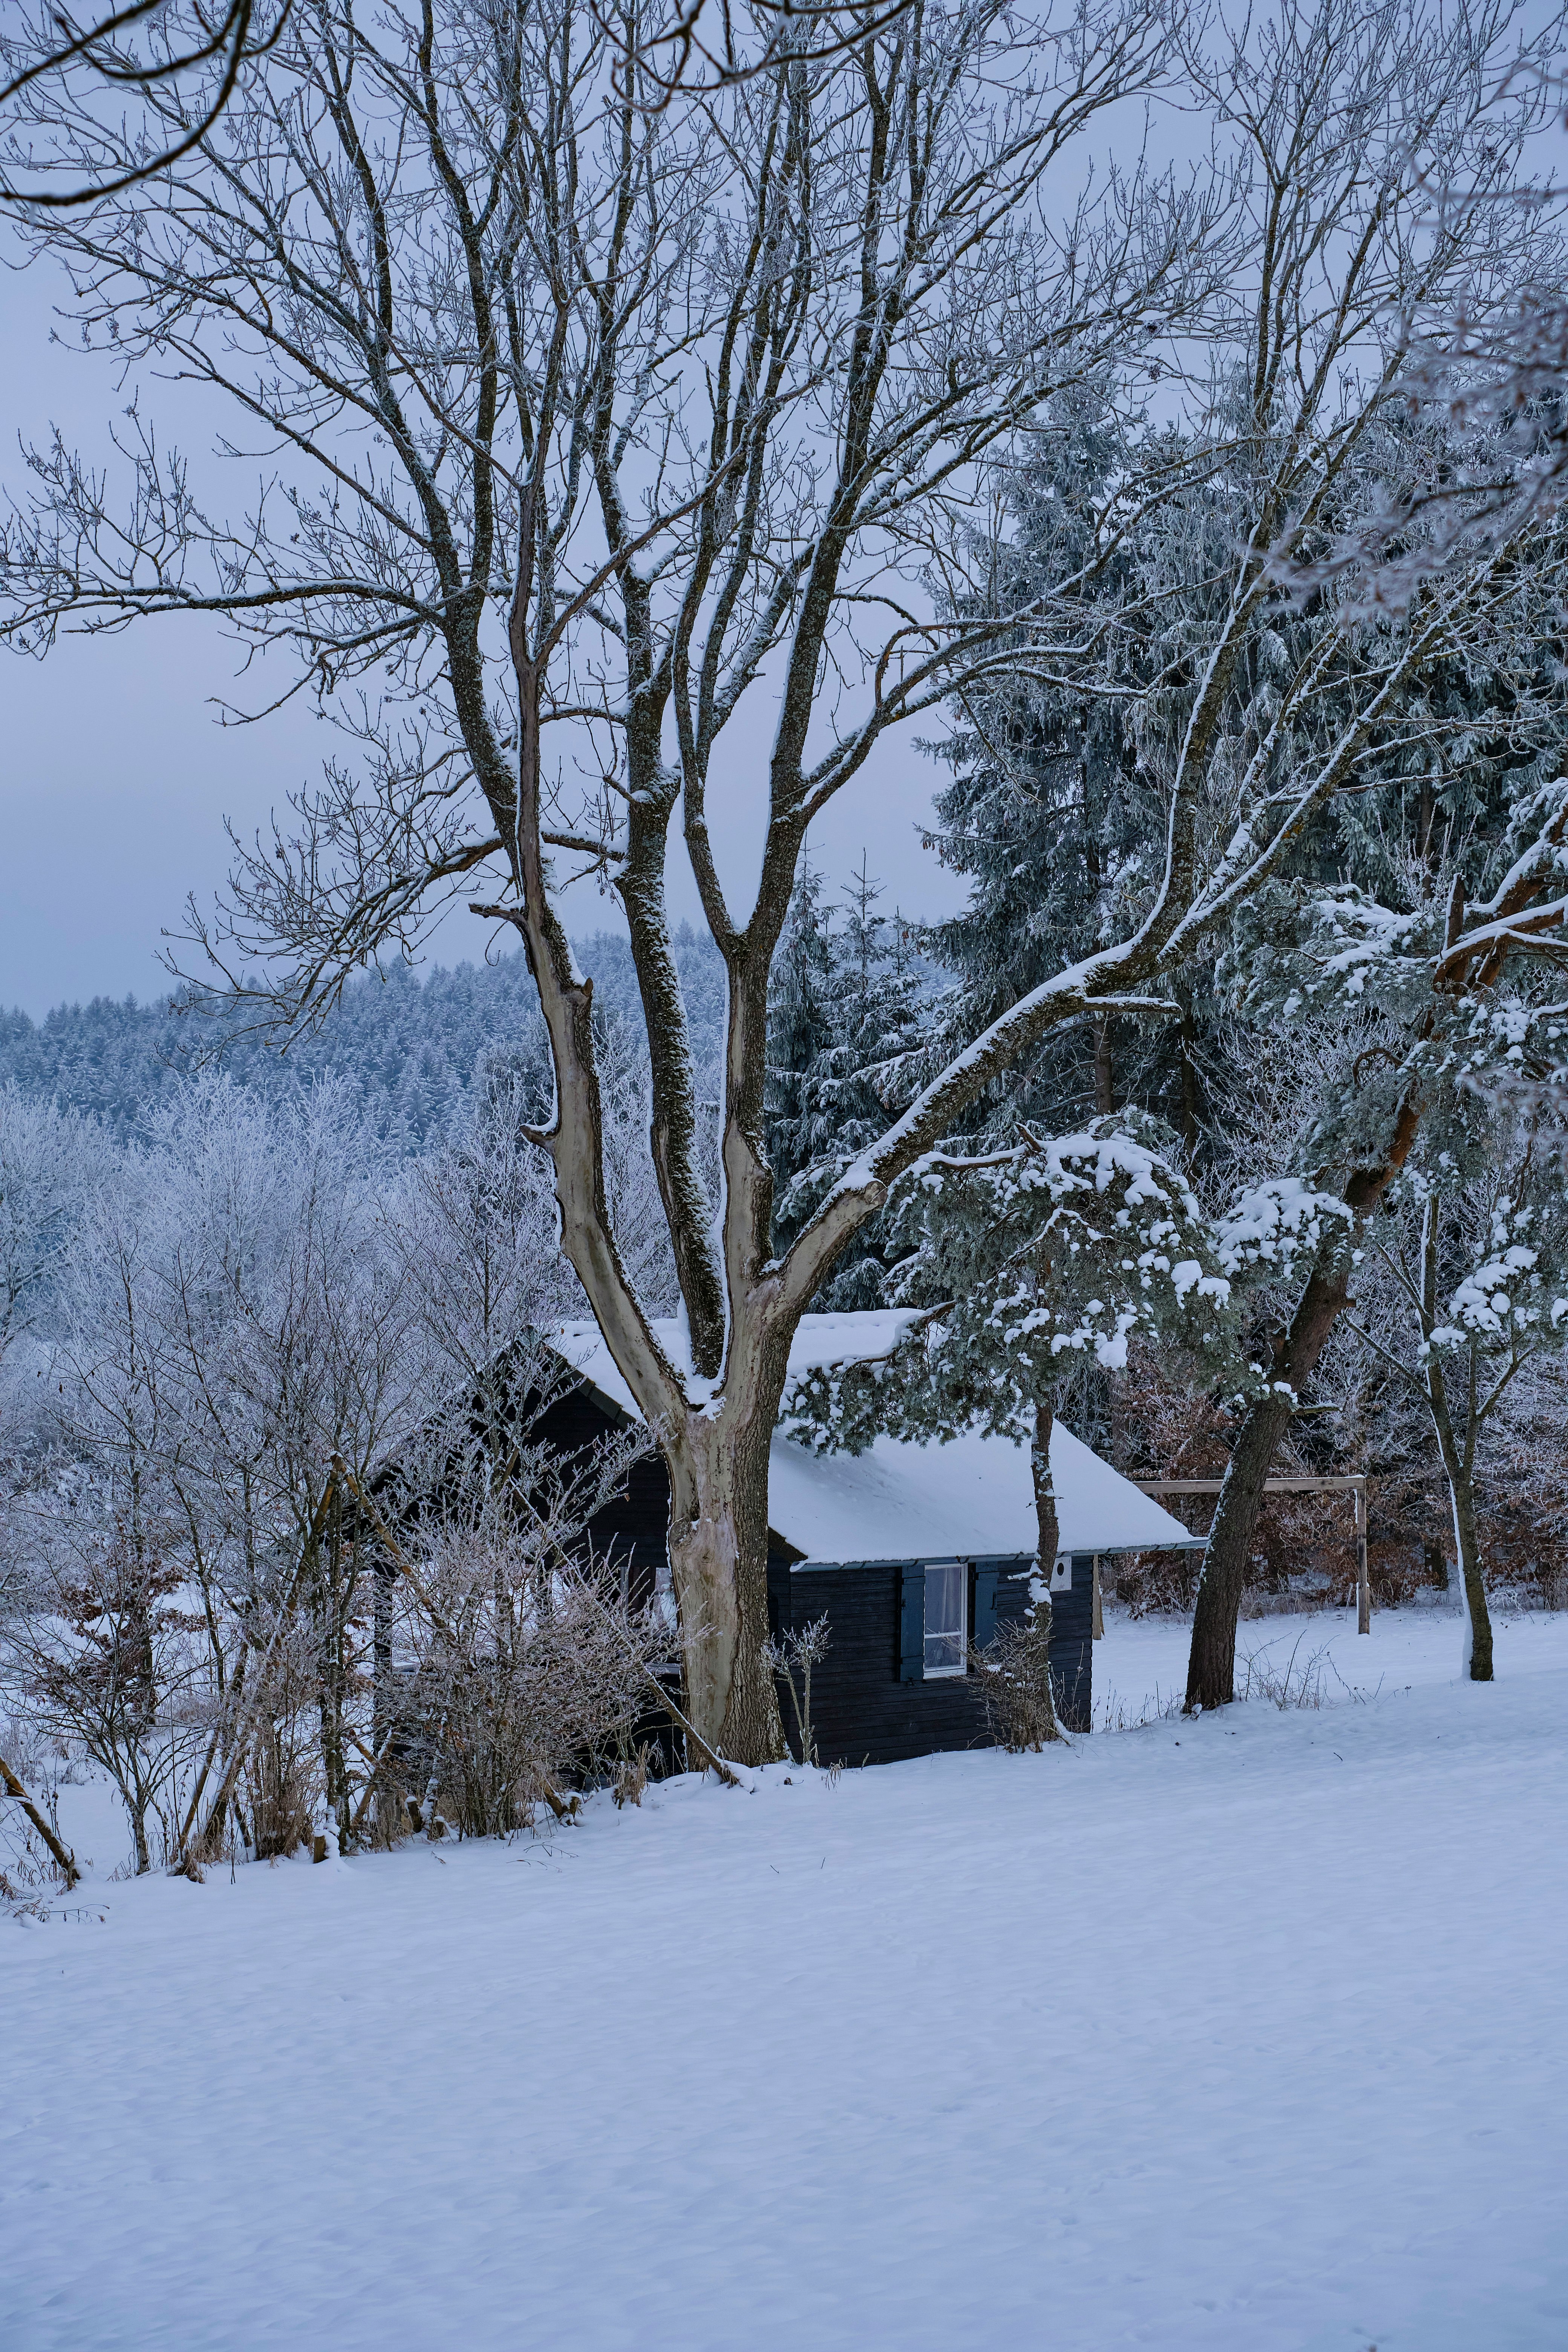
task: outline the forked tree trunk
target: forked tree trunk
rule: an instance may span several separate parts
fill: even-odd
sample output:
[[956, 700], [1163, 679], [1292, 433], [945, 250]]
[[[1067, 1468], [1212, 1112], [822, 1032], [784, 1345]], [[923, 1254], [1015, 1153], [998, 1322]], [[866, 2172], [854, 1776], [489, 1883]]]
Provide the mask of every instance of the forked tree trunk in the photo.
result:
[[755, 1412], [739, 1429], [727, 1408], [711, 1417], [694, 1413], [686, 1428], [663, 1441], [673, 1492], [668, 1551], [681, 1631], [687, 1714], [702, 1741], [729, 1761], [756, 1766], [780, 1759], [785, 1754], [775, 1682], [762, 1655], [767, 1638], [768, 1456], [774, 1413]]

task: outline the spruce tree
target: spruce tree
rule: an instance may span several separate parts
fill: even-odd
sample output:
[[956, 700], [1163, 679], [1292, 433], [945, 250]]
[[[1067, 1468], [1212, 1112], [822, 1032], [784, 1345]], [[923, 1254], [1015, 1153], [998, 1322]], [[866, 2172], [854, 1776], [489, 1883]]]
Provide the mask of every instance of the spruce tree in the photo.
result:
[[784, 1207], [794, 1178], [815, 1164], [831, 1144], [831, 1129], [825, 1108], [822, 1082], [834, 1037], [835, 948], [830, 934], [833, 909], [826, 903], [826, 881], [806, 853], [803, 856], [771, 980], [766, 1099], [768, 1150], [775, 1185], [773, 1225], [775, 1249], [794, 1228]]
[[[821, 874], [803, 859], [776, 970], [770, 1017], [769, 1149], [774, 1177], [773, 1246], [785, 1249], [856, 1155], [885, 1132], [889, 1112], [913, 1089], [911, 1075], [921, 1049], [926, 992], [907, 921], [877, 912], [882, 894], [864, 854], [838, 909], [827, 903]], [[852, 1311], [882, 1304], [889, 1243], [886, 1218], [863, 1227], [814, 1303], [821, 1311]]]

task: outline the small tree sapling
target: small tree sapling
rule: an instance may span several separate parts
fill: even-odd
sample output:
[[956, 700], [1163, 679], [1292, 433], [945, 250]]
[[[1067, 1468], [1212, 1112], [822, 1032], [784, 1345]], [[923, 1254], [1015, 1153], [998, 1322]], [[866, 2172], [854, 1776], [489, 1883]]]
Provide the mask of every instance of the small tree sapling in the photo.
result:
[[1025, 1129], [1010, 1148], [973, 1157], [936, 1151], [921, 1161], [892, 1195], [893, 1228], [907, 1248], [889, 1287], [897, 1304], [918, 1310], [918, 1318], [890, 1356], [880, 1363], [833, 1365], [798, 1376], [785, 1398], [785, 1424], [821, 1449], [862, 1450], [879, 1432], [919, 1440], [947, 1439], [970, 1427], [1010, 1437], [1029, 1445], [1037, 1517], [1036, 1620], [1048, 1642], [1048, 1577], [1058, 1551], [1058, 1511], [1049, 1455], [1059, 1391], [1086, 1360], [1120, 1369], [1134, 1333], [1190, 1356], [1201, 1385], [1247, 1377], [1236, 1353], [1232, 1284], [1205, 1212], [1169, 1155], [1170, 1136], [1154, 1121], [1134, 1113], [1098, 1120], [1078, 1134], [1051, 1139]]
[[1360, 1339], [1422, 1399], [1430, 1421], [1448, 1487], [1466, 1623], [1464, 1670], [1471, 1681], [1494, 1679], [1493, 1636], [1485, 1587], [1485, 1546], [1477, 1496], [1478, 1480], [1500, 1411], [1526, 1366], [1568, 1347], [1568, 1200], [1559, 1155], [1534, 1138], [1501, 1134], [1483, 1105], [1460, 1105], [1478, 1113], [1466, 1171], [1454, 1149], [1453, 1122], [1445, 1130], [1448, 1148], [1426, 1152], [1392, 1192], [1390, 1221], [1380, 1221], [1369, 1243], [1387, 1265], [1405, 1311], [1405, 1331], [1374, 1330], [1364, 1320], [1355, 1323]]

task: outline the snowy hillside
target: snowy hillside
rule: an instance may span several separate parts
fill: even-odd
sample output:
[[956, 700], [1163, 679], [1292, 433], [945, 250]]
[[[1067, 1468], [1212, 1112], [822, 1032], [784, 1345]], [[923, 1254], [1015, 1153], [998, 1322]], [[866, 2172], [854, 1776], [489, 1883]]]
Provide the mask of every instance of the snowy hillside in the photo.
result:
[[[1340, 1705], [1284, 1712], [1262, 1703], [1021, 1757], [985, 1751], [827, 1778], [775, 1767], [740, 1795], [686, 1779], [545, 1841], [406, 1846], [395, 1855], [109, 1885], [100, 1867], [79, 1920], [0, 1929], [0, 2336], [10, 2352], [285, 2347], [720, 2352], [1561, 2352], [1568, 2329], [1562, 2186], [1568, 2159], [1568, 1911], [1560, 1861], [1568, 1795], [1568, 1621], [1535, 1614], [1501, 1627], [1497, 1685], [1458, 1684], [1456, 1621], [1436, 1612], [1381, 1616], [1359, 1644], [1342, 1619], [1243, 1625], [1242, 1651], [1301, 1640], [1297, 1665], [1333, 1638]], [[1185, 1628], [1112, 1620], [1096, 1672], [1134, 1710], [1183, 1649]]]

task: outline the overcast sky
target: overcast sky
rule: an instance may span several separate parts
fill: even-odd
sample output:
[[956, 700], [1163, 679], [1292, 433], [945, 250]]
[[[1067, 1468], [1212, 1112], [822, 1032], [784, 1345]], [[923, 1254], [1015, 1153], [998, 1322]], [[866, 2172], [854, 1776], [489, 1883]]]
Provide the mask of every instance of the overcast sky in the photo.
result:
[[[118, 637], [65, 638], [42, 663], [0, 653], [0, 1006], [18, 1005], [36, 1017], [56, 1003], [98, 994], [153, 996], [169, 984], [156, 962], [162, 928], [177, 926], [187, 892], [209, 902], [226, 870], [225, 815], [247, 834], [318, 770], [331, 732], [300, 705], [251, 728], [219, 727], [212, 698], [235, 695], [236, 649], [195, 620], [146, 620]], [[0, 272], [0, 485], [16, 490], [26, 480], [18, 440], [45, 438], [52, 421], [87, 456], [108, 448], [109, 420], [127, 401], [106, 363], [50, 344], [54, 306], [69, 289], [37, 268]], [[909, 740], [885, 744], [876, 763], [813, 830], [811, 853], [831, 876], [847, 877], [865, 847], [892, 904], [926, 918], [959, 904], [962, 887], [920, 845], [917, 828], [942, 772]], [[735, 793], [715, 800], [715, 835], [739, 901], [757, 853], [757, 831], [734, 822]], [[493, 930], [459, 912], [448, 918], [430, 952], [443, 963], [480, 957]], [[579, 935], [616, 921], [616, 906], [587, 886], [572, 894], [567, 919]], [[211, 418], [181, 418], [182, 395], [163, 393], [157, 414], [188, 441], [212, 442]], [[750, 739], [736, 743], [733, 761], [765, 760], [773, 718], [759, 693]], [[699, 915], [689, 874], [681, 873], [671, 890], [677, 914]], [[234, 467], [236, 504], [247, 486]]]

